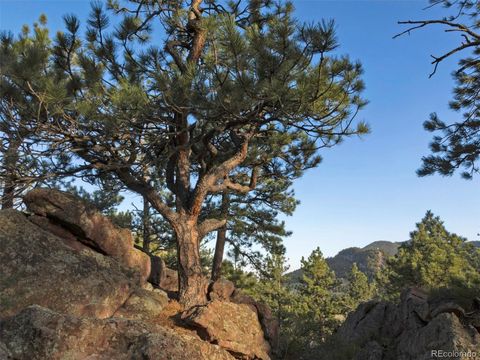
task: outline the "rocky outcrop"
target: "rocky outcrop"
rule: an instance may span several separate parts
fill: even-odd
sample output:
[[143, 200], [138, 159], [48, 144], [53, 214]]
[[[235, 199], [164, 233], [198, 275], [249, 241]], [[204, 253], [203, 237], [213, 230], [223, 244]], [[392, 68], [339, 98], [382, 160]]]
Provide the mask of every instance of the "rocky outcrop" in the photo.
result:
[[53, 310], [78, 316], [91, 316], [102, 318], [110, 317], [129, 297], [138, 283], [138, 275], [112, 258], [100, 254], [86, 247], [75, 250], [61, 239], [30, 222], [24, 214], [14, 210], [0, 211], [0, 317], [13, 315], [29, 305], [36, 304], [47, 307]]
[[431, 302], [426, 293], [416, 288], [410, 288], [403, 292], [399, 305], [386, 302], [370, 301], [359, 306], [356, 311], [350, 314], [345, 322], [339, 329], [335, 337], [340, 346], [355, 346], [358, 350], [353, 360], [422, 360], [432, 359], [432, 350], [451, 352], [480, 352], [480, 334], [474, 325], [474, 320], [479, 313], [479, 309], [468, 312], [459, 305], [451, 301]]
[[101, 360], [159, 359], [182, 360], [188, 359], [209, 360], [234, 360], [233, 356], [218, 346], [207, 343], [193, 336], [178, 333], [164, 327], [151, 325], [137, 321], [116, 318], [106, 319], [82, 318], [69, 315], [65, 315], [37, 306], [27, 308], [15, 316], [0, 321], [0, 338], [4, 344], [0, 346], [0, 355], [4, 355], [1, 359], [30, 360], [96, 359]]
[[148, 279], [149, 282], [157, 287], [170, 293], [178, 291], [178, 273], [174, 270], [167, 267], [164, 261], [160, 257], [151, 255], [151, 270], [150, 275]]
[[182, 319], [190, 325], [198, 330], [199, 336], [203, 339], [221, 346], [239, 357], [246, 359], [253, 359], [270, 360], [269, 354], [270, 347], [265, 338], [256, 314], [246, 304], [237, 304], [229, 302], [213, 301], [203, 306], [195, 307], [189, 310], [182, 315]]
[[[140, 275], [144, 282], [150, 275], [150, 259], [148, 255], [134, 248], [134, 242], [131, 232], [127, 229], [123, 229], [116, 226], [107, 218], [100, 213], [94, 208], [86, 204], [75, 196], [56, 190], [39, 188], [33, 190], [26, 194], [23, 200], [29, 210], [38, 216], [33, 219], [36, 224], [63, 237], [59, 232], [61, 228], [71, 233], [80, 242], [100, 252], [116, 259], [125, 266], [135, 269]], [[44, 220], [38, 219], [43, 216]], [[50, 220], [49, 224], [45, 219]]]
[[[268, 360], [270, 347], [262, 329], [267, 311], [247, 296], [247, 304], [232, 303], [234, 288], [231, 282], [224, 280], [211, 284], [209, 297], [213, 300], [206, 305], [188, 310], [181, 320], [182, 306], [157, 287], [162, 287], [170, 292], [178, 289], [178, 278], [175, 271], [167, 268], [161, 259], [156, 260], [162, 269], [155, 277], [149, 276], [155, 286], [143, 280], [146, 274], [126, 257], [136, 253], [129, 252], [131, 235], [117, 228], [95, 211], [62, 193], [54, 192], [51, 200], [45, 192], [38, 190], [30, 198], [29, 207], [35, 214], [28, 215], [14, 210], [0, 211], [0, 359], [173, 359], [222, 359]], [[122, 252], [115, 252], [112, 245], [119, 242]]]

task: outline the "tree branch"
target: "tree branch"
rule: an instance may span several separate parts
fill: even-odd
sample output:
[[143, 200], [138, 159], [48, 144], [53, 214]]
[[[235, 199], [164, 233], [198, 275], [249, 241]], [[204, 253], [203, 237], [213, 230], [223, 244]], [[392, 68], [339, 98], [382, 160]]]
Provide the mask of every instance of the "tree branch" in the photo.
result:
[[210, 218], [212, 219], [207, 219], [200, 223], [198, 226], [199, 239], [201, 239], [205, 236], [210, 232], [214, 231], [221, 228], [226, 224], [227, 220], [225, 219], [222, 220], [218, 219]]

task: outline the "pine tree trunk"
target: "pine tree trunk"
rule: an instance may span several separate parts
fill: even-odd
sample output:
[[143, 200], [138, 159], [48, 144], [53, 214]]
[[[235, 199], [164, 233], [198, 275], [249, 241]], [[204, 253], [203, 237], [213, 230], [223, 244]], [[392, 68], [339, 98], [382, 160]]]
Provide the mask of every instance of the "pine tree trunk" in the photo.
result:
[[214, 281], [218, 280], [220, 278], [222, 262], [223, 262], [224, 249], [226, 240], [226, 234], [227, 232], [226, 225], [217, 231], [217, 236], [214, 256], [213, 260], [211, 280]]
[[149, 223], [150, 217], [150, 207], [147, 199], [144, 196], [143, 201], [143, 214], [142, 218], [143, 226], [143, 241], [142, 245], [143, 251], [144, 251], [149, 254], [150, 252], [150, 221]]
[[[211, 280], [214, 281], [218, 280], [221, 274], [221, 269], [223, 261], [224, 251], [225, 246], [227, 229], [226, 225], [217, 231], [217, 236], [214, 256], [213, 260]], [[228, 216], [229, 198], [228, 194], [223, 194], [222, 198], [221, 209], [221, 218], [226, 220]]]
[[200, 241], [195, 223], [188, 218], [179, 221], [175, 229], [177, 240], [177, 246], [179, 285], [179, 301], [185, 308], [189, 308], [193, 306], [205, 304], [207, 300], [207, 295], [208, 279], [203, 275], [200, 257], [199, 245]]
[[15, 172], [19, 156], [18, 152], [21, 142], [15, 139], [10, 139], [9, 146], [4, 156], [3, 166], [6, 173], [4, 182], [3, 187], [3, 191], [1, 199], [1, 208], [6, 209], [13, 208], [14, 204], [15, 195], [16, 189], [15, 178]]

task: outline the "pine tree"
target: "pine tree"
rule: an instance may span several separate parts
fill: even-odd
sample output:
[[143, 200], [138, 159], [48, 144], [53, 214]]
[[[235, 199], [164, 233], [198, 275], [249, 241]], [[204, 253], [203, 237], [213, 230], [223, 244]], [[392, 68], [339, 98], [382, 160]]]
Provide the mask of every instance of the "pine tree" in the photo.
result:
[[39, 125], [32, 121], [38, 116], [40, 110], [33, 98], [31, 87], [41, 87], [44, 82], [43, 77], [45, 73], [49, 73], [49, 58], [51, 54], [51, 42], [46, 24], [46, 18], [43, 14], [33, 26], [33, 30], [25, 25], [18, 37], [3, 31], [0, 36], [0, 175], [1, 197], [0, 201], [2, 209], [14, 207], [18, 199], [25, 190], [38, 184], [52, 179], [51, 172], [51, 165], [60, 165], [46, 154], [41, 154], [40, 149], [43, 144], [37, 143], [34, 135]]
[[[56, 72], [55, 87], [41, 86], [34, 88], [37, 105], [43, 109], [42, 133], [50, 151], [59, 150], [74, 157], [76, 164], [84, 170], [109, 172], [128, 189], [146, 198], [153, 209], [167, 221], [176, 235], [180, 301], [187, 307], [205, 302], [207, 280], [204, 276], [200, 256], [202, 238], [226, 225], [226, 219], [219, 218], [217, 209], [211, 211], [206, 205], [211, 198], [219, 198], [225, 193], [247, 194], [256, 187], [257, 179], [274, 172], [293, 179], [299, 172], [318, 165], [318, 148], [334, 146], [348, 136], [366, 133], [368, 129], [363, 122], [354, 123], [355, 114], [367, 103], [362, 99], [361, 65], [331, 54], [337, 46], [333, 22], [324, 22], [317, 25], [302, 25], [292, 15], [292, 3], [275, 3], [268, 0], [231, 3], [193, 0], [188, 2], [154, 1], [109, 2], [111, 16], [120, 16], [111, 28], [110, 18], [99, 3], [93, 5], [85, 39], [79, 35], [80, 21], [73, 16], [65, 16], [66, 31], [57, 34], [53, 50], [53, 66]], [[159, 21], [162, 28], [160, 37], [153, 37]], [[154, 187], [147, 179], [159, 180], [162, 188]]]
[[480, 66], [480, 1], [474, 0], [461, 0], [457, 1], [441, 0], [430, 0], [431, 6], [442, 6], [454, 10], [452, 15], [441, 19], [414, 21], [403, 21], [399, 24], [408, 24], [412, 26], [401, 34], [409, 33], [413, 30], [427, 26], [438, 25], [444, 27], [445, 31], [458, 33], [460, 37], [458, 46], [439, 56], [432, 56], [434, 69], [430, 76], [435, 73], [440, 63], [446, 59], [457, 54], [463, 54], [458, 63], [458, 67], [453, 73], [455, 83], [453, 99], [450, 103], [450, 108], [459, 113], [461, 120], [448, 124], [441, 120], [436, 113], [432, 113], [429, 120], [424, 123], [425, 130], [436, 133], [430, 145], [432, 154], [423, 158], [423, 167], [416, 172], [421, 176], [430, 175], [436, 172], [443, 175], [451, 175], [458, 169], [463, 168], [462, 176], [468, 179], [479, 173], [478, 160], [480, 156]]
[[343, 305], [340, 296], [335, 292], [339, 284], [334, 273], [329, 267], [319, 248], [316, 248], [306, 260], [302, 258], [301, 262], [302, 266], [302, 278], [298, 288], [301, 299], [299, 306], [299, 326], [301, 329], [302, 346], [310, 348], [314, 351], [317, 347], [327, 339], [339, 325], [338, 315], [344, 312]]
[[398, 254], [387, 262], [387, 266], [379, 283], [389, 297], [396, 297], [404, 287], [415, 286], [429, 290], [459, 286], [467, 288], [479, 287], [480, 281], [480, 275], [477, 261], [480, 257], [480, 251], [470, 244], [466, 243], [466, 239], [447, 231], [439, 217], [435, 217], [429, 210], [421, 222], [417, 224], [417, 229], [410, 234], [410, 241], [400, 246]]
[[347, 279], [348, 281], [346, 297], [345, 302], [347, 311], [355, 310], [360, 303], [370, 300], [374, 297], [375, 293], [375, 285], [372, 283], [370, 283], [366, 274], [359, 270], [356, 263], [354, 263], [349, 274]]

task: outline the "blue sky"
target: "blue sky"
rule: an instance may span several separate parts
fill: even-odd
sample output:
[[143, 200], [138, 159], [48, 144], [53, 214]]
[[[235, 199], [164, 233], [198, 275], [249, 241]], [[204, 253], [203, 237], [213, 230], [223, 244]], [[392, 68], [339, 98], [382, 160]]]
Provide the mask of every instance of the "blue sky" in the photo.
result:
[[[361, 61], [365, 70], [366, 98], [371, 102], [359, 116], [370, 124], [372, 133], [362, 138], [352, 138], [335, 148], [322, 152], [324, 160], [318, 168], [309, 172], [295, 184], [295, 191], [301, 203], [294, 215], [285, 219], [288, 228], [293, 231], [292, 237], [286, 240], [287, 254], [292, 268], [298, 267], [301, 256], [307, 256], [318, 245], [327, 256], [335, 255], [341, 249], [352, 246], [363, 246], [375, 240], [403, 241], [429, 208], [441, 217], [449, 230], [473, 240], [479, 240], [480, 224], [480, 177], [468, 182], [457, 175], [449, 177], [433, 176], [419, 179], [414, 172], [421, 164], [421, 156], [428, 154], [428, 144], [432, 135], [423, 130], [422, 124], [434, 110], [447, 122], [453, 121], [459, 116], [448, 109], [453, 83], [450, 75], [455, 67], [456, 59], [449, 59], [441, 64], [435, 76], [429, 79], [431, 54], [438, 55], [451, 48], [459, 40], [455, 34], [444, 34], [440, 28], [425, 29], [394, 40], [392, 36], [404, 29], [396, 22], [400, 20], [435, 18], [445, 13], [440, 7], [422, 11], [427, 1], [310, 1], [296, 0], [295, 4], [297, 17], [306, 21], [317, 21], [323, 18], [335, 18], [340, 45], [339, 52]], [[47, 15], [52, 32], [62, 28], [61, 14], [74, 13], [84, 20], [89, 10], [89, 1], [77, 0], [0, 0], [0, 29], [18, 32], [23, 24], [31, 24], [42, 12]]]

